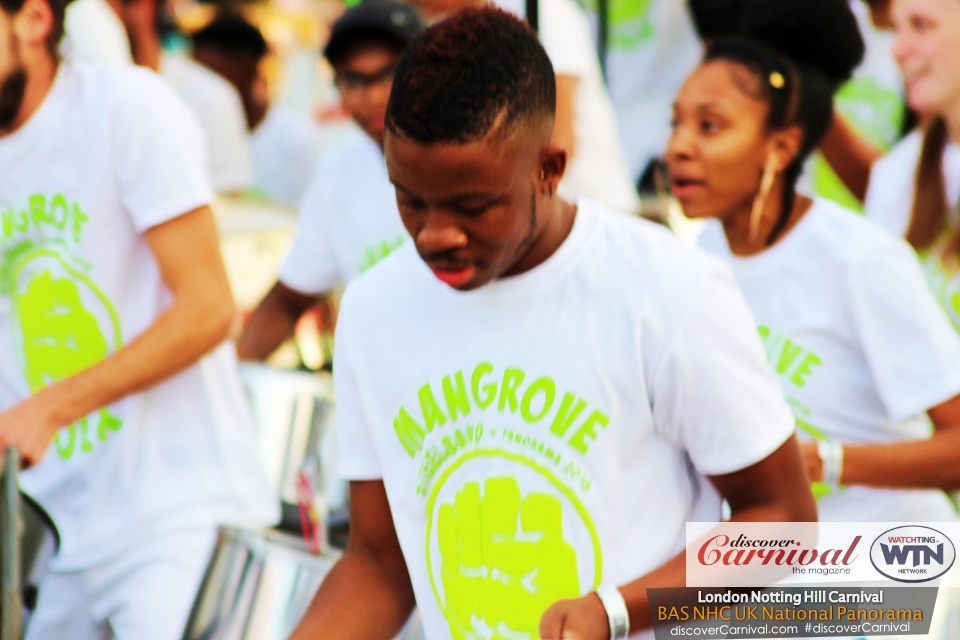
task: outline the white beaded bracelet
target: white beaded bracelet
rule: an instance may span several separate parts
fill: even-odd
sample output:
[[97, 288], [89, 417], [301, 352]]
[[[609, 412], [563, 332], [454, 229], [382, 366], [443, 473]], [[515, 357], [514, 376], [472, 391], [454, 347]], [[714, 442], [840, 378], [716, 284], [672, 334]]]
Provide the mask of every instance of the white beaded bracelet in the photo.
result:
[[609, 624], [611, 640], [622, 640], [627, 638], [629, 633], [629, 614], [624, 600], [619, 590], [616, 586], [608, 585], [601, 585], [596, 591], [606, 611]]
[[844, 452], [842, 443], [831, 440], [819, 440], [817, 443], [817, 451], [822, 464], [822, 482], [832, 487], [838, 486], [842, 475]]

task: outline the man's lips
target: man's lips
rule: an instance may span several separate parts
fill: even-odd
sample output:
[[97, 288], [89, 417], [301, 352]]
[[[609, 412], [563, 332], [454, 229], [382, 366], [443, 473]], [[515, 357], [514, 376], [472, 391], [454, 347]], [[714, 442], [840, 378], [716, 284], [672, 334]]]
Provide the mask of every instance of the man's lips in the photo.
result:
[[437, 279], [452, 287], [456, 288], [462, 286], [471, 280], [477, 271], [476, 267], [468, 267], [457, 270], [450, 270], [435, 268], [431, 267], [431, 270]]

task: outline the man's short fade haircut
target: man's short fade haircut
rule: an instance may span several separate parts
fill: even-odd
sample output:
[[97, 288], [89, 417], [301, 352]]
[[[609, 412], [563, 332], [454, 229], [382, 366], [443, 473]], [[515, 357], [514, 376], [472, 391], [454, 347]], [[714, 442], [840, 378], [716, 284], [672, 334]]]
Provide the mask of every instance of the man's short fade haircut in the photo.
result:
[[519, 123], [536, 122], [554, 118], [556, 105], [556, 86], [553, 68], [547, 55], [534, 33], [524, 22], [497, 7], [467, 8], [424, 31], [405, 53], [398, 66], [389, 102], [386, 125], [390, 131], [422, 145], [446, 142], [462, 144], [484, 138], [496, 125], [506, 133]]

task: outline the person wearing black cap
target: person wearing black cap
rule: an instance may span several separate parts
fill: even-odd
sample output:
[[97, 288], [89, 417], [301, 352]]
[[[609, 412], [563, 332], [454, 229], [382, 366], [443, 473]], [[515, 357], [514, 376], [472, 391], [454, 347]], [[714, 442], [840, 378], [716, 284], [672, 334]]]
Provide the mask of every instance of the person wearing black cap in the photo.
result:
[[276, 202], [291, 206], [299, 204], [309, 184], [321, 152], [322, 139], [319, 127], [309, 116], [279, 103], [271, 104], [261, 63], [268, 53], [268, 45], [259, 29], [238, 15], [224, 14], [192, 35], [194, 59], [226, 79], [237, 89], [241, 98], [249, 130], [254, 172], [254, 188]]
[[242, 359], [261, 360], [269, 356], [292, 332], [299, 317], [317, 302], [318, 297], [349, 281], [409, 239], [398, 214], [394, 190], [388, 178], [382, 150], [386, 111], [394, 73], [403, 52], [425, 26], [412, 7], [392, 0], [367, 0], [348, 10], [334, 25], [324, 55], [334, 68], [341, 102], [360, 130], [323, 156], [300, 206], [298, 226], [291, 250], [280, 269], [279, 279], [252, 314], [238, 342], [238, 353]]

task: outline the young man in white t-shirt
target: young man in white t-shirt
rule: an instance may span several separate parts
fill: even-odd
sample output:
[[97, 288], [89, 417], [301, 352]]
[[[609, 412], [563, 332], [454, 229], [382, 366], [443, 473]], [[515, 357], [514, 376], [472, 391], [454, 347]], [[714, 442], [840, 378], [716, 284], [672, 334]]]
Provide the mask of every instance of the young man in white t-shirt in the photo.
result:
[[53, 0], [1, 0], [0, 11], [0, 301], [0, 448], [17, 447], [29, 468], [21, 475], [21, 488], [47, 511], [60, 532], [61, 546], [39, 588], [39, 605], [30, 619], [27, 638], [174, 640], [180, 637], [220, 523], [260, 527], [276, 520], [277, 506], [256, 451], [253, 426], [227, 336], [235, 313], [219, 253], [200, 131], [186, 107], [154, 72], [129, 66], [61, 64], [55, 53], [62, 27], [64, 2]]
[[346, 553], [328, 577], [293, 638], [390, 638], [417, 602], [428, 640], [454, 637], [624, 638], [620, 626], [652, 636], [647, 588], [683, 586], [685, 522], [720, 519], [720, 495], [730, 502], [733, 520], [814, 520], [816, 515], [789, 413], [729, 270], [650, 223], [614, 213], [586, 199], [572, 205], [555, 196], [566, 165], [566, 152], [550, 143], [556, 97], [553, 71], [545, 52], [525, 23], [496, 8], [467, 9], [427, 30], [408, 50], [398, 69], [388, 112], [385, 152], [402, 219], [413, 239], [346, 288], [338, 330], [335, 375], [340, 472], [351, 481], [351, 534]]
[[264, 360], [292, 333], [299, 317], [317, 302], [318, 297], [348, 282], [408, 240], [397, 210], [396, 197], [388, 178], [382, 150], [386, 110], [394, 73], [403, 51], [423, 29], [423, 23], [411, 6], [392, 0], [367, 0], [345, 12], [335, 24], [323, 53], [334, 68], [342, 104], [360, 129], [322, 157], [302, 202], [294, 242], [280, 270], [279, 279], [251, 315], [237, 344], [241, 359]]

